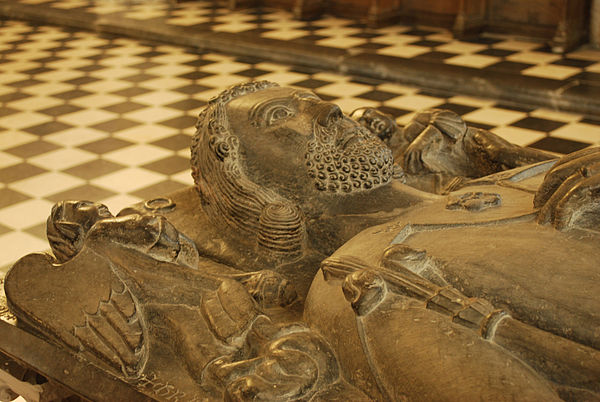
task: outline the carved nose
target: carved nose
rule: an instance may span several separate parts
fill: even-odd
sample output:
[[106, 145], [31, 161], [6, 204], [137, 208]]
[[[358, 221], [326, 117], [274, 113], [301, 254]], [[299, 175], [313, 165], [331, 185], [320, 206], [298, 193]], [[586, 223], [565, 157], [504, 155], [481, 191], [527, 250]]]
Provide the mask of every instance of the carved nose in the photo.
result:
[[329, 103], [325, 103], [320, 107], [321, 109], [318, 114], [317, 121], [321, 126], [327, 127], [333, 123], [337, 122], [343, 118], [343, 114], [341, 110], [337, 105]]

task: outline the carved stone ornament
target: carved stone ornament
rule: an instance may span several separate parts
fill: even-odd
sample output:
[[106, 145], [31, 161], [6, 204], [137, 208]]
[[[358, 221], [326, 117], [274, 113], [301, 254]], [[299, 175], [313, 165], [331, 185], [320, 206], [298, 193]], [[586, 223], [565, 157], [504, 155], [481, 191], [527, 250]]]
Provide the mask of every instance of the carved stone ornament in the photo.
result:
[[[600, 148], [590, 148], [561, 158], [509, 144], [490, 132], [469, 127], [453, 112], [441, 110], [422, 111], [403, 129], [391, 117], [365, 107], [346, 117], [338, 107], [305, 90], [281, 87], [271, 82], [254, 82], [233, 86], [210, 101], [199, 117], [191, 147], [193, 187], [124, 209], [115, 216], [103, 205], [84, 201], [57, 202], [48, 217], [47, 232], [52, 254], [30, 254], [17, 261], [4, 280], [7, 309], [0, 308], [4, 321], [16, 316], [16, 325], [53, 352], [89, 366], [77, 375], [94, 372], [99, 380], [115, 378], [127, 385], [120, 391], [97, 391], [95, 382], [68, 382], [60, 372], [47, 372], [40, 363], [29, 367], [90, 400], [130, 400], [124, 393], [134, 391], [146, 398], [168, 401], [243, 400], [285, 401], [366, 400], [413, 401], [530, 400], [600, 401]], [[11, 342], [0, 339], [0, 351], [13, 350]], [[12, 357], [27, 364], [27, 357], [14, 352]]]

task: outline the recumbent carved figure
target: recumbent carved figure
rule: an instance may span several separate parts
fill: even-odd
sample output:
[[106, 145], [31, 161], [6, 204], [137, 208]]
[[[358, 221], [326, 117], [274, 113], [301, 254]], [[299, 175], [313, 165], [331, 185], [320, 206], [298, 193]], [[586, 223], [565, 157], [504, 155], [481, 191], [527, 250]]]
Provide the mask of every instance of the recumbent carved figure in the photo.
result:
[[[7, 275], [5, 287], [10, 306], [21, 324], [114, 374], [153, 398], [169, 400], [235, 399], [284, 400], [456, 400], [460, 399], [583, 400], [598, 398], [600, 391], [600, 309], [598, 271], [600, 224], [600, 152], [597, 147], [544, 163], [552, 156], [507, 145], [490, 134], [467, 128], [457, 116], [441, 111], [423, 113], [401, 131], [392, 125], [388, 148], [367, 127], [381, 134], [383, 125], [373, 123], [374, 110], [357, 113], [355, 121], [309, 92], [259, 81], [233, 87], [209, 102], [200, 116], [192, 146], [192, 172], [196, 186], [171, 195], [172, 207], [153, 209], [150, 203], [129, 208], [114, 218], [101, 205], [64, 203], [53, 209], [48, 228], [58, 262], [42, 254], [22, 258]], [[149, 378], [172, 384], [171, 392], [154, 392]], [[426, 193], [402, 183], [400, 179], [439, 193], [443, 186], [449, 195]], [[69, 293], [57, 284], [69, 281]], [[393, 160], [398, 155], [405, 155], [396, 167]], [[442, 180], [421, 177], [433, 173]]]

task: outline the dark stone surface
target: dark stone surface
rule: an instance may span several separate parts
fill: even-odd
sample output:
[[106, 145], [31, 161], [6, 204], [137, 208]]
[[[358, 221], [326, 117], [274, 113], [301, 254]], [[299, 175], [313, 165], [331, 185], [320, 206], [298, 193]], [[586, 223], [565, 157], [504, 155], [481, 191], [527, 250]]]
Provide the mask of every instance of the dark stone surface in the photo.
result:
[[[490, 132], [469, 126], [453, 111], [436, 109], [420, 112], [401, 130], [392, 118], [372, 108], [359, 108], [348, 118], [337, 106], [303, 90], [260, 81], [236, 85], [209, 101], [200, 114], [191, 147], [192, 188], [163, 182], [139, 192], [168, 193], [112, 214], [105, 205], [84, 201], [59, 201], [52, 209], [45, 229], [52, 252], [31, 254], [19, 259], [6, 275], [0, 301], [0, 318], [19, 327], [0, 322], [0, 352], [51, 380], [50, 384], [32, 389], [47, 400], [65, 386], [77, 395], [98, 401], [143, 399], [199, 401], [204, 400], [324, 401], [329, 400], [506, 400], [583, 401], [598, 397], [600, 369], [600, 282], [596, 281], [600, 234], [600, 148], [593, 147], [557, 159], [544, 152], [513, 146]], [[12, 375], [8, 388], [23, 385]]]

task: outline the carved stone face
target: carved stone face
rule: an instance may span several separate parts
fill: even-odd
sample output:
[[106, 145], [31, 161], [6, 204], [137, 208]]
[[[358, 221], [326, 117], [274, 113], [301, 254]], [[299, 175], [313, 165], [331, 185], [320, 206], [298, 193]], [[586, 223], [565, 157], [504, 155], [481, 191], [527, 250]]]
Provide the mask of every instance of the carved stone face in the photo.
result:
[[393, 162], [390, 150], [375, 136], [342, 113], [338, 106], [324, 101], [309, 91], [276, 87], [249, 94], [233, 100], [226, 107], [232, 131], [238, 136], [241, 148], [250, 170], [254, 170], [254, 180], [282, 187], [292, 186], [298, 188], [303, 181], [320, 191], [342, 194], [372, 189], [386, 183], [391, 179]]
[[104, 204], [96, 203], [88, 201], [67, 201], [63, 203], [63, 220], [70, 222], [82, 224], [81, 225], [85, 228], [89, 229], [93, 224], [102, 219], [112, 218], [112, 215]]

